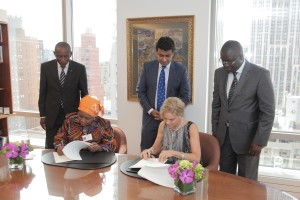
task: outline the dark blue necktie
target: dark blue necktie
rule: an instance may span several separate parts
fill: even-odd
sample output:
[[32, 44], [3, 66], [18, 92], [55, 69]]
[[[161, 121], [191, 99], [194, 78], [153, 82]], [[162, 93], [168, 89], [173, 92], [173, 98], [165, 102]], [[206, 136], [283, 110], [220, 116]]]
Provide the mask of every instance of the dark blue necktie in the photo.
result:
[[160, 111], [160, 107], [161, 107], [165, 99], [165, 65], [164, 67], [163, 65], [160, 73], [158, 85], [157, 92], [157, 110]]

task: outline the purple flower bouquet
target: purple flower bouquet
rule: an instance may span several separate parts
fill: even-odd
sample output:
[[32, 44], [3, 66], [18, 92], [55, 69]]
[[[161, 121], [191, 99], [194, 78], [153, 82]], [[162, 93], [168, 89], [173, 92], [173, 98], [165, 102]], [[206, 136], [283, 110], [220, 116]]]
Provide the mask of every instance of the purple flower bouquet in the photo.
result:
[[168, 169], [169, 173], [174, 180], [174, 190], [175, 190], [181, 194], [184, 195], [191, 194], [189, 193], [195, 192], [195, 187], [196, 181], [201, 180], [206, 178], [205, 168], [200, 164], [195, 161], [191, 162], [187, 160], [179, 160], [169, 168]]
[[26, 156], [32, 149], [32, 147], [31, 146], [24, 143], [17, 142], [15, 143], [8, 143], [3, 145], [1, 149], [1, 153], [6, 156], [5, 157], [9, 159], [8, 163], [10, 168], [21, 169], [23, 168], [23, 161]]

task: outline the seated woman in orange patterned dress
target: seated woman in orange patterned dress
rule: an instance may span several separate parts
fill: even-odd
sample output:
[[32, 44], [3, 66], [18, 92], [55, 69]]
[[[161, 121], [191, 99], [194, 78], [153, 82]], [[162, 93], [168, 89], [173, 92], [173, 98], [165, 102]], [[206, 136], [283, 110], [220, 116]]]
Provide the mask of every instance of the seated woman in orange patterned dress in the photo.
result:
[[104, 109], [100, 102], [97, 98], [88, 95], [81, 99], [78, 110], [78, 112], [68, 114], [62, 126], [59, 130], [57, 134], [54, 139], [54, 145], [56, 150], [59, 155], [64, 155], [62, 150], [66, 144], [75, 140], [80, 140], [85, 141], [91, 143], [88, 149], [93, 152], [98, 151], [114, 152], [117, 147], [117, 142], [114, 137], [113, 130], [109, 121], [98, 116], [100, 111], [103, 115]]

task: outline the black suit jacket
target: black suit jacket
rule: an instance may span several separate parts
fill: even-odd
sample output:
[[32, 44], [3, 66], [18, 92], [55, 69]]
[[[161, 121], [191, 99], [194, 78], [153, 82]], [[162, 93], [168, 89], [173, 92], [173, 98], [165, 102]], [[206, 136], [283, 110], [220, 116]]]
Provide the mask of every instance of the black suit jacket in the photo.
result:
[[64, 109], [65, 113], [77, 112], [78, 108], [80, 99], [81, 98], [88, 94], [87, 83], [87, 78], [85, 66], [81, 64], [71, 60], [69, 62], [69, 66], [64, 84], [64, 87], [61, 87], [59, 80], [56, 60], [52, 60], [41, 64], [40, 84], [39, 101], [39, 111], [41, 117], [46, 117], [46, 125], [49, 127], [53, 127], [60, 108], [60, 101], [63, 100]]

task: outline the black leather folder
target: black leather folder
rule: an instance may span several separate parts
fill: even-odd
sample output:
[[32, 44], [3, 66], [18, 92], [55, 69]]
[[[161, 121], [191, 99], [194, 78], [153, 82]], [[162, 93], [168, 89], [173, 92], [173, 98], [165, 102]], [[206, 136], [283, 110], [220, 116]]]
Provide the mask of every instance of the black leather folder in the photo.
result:
[[55, 163], [53, 152], [45, 153], [47, 154], [42, 155], [42, 162], [45, 164], [57, 166], [73, 168], [80, 169], [98, 169], [102, 168], [107, 167], [115, 163], [117, 159], [114, 152], [92, 152], [85, 150], [83, 150], [79, 152], [83, 160], [76, 160], [60, 163]]

